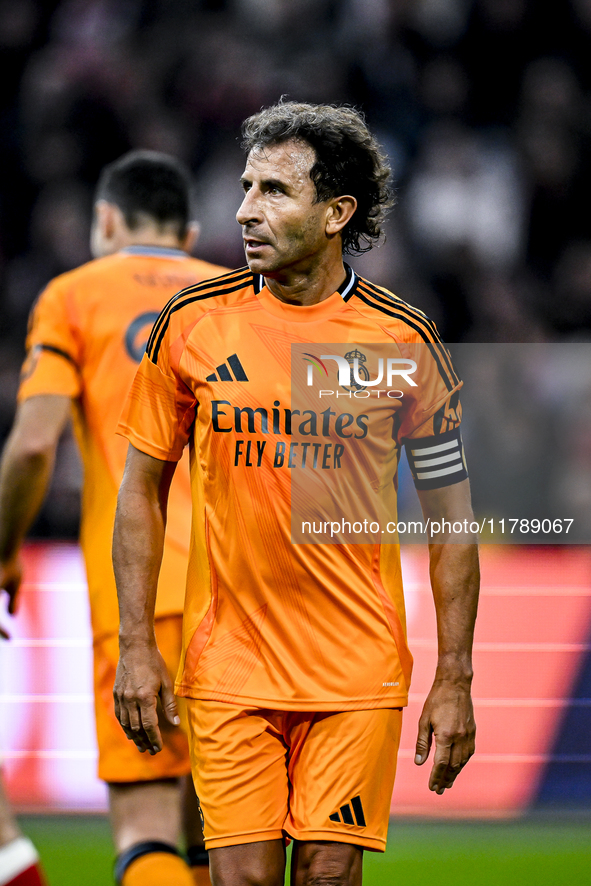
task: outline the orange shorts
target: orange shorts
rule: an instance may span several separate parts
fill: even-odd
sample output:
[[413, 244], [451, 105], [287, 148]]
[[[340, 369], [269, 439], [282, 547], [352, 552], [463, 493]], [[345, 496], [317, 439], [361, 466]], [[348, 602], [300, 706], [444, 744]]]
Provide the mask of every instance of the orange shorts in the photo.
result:
[[[94, 686], [95, 712], [98, 752], [98, 778], [110, 783], [148, 781], [182, 776], [190, 772], [190, 762], [188, 744], [185, 732], [181, 728], [172, 726], [161, 716], [160, 723], [164, 744], [163, 750], [154, 756], [140, 753], [132, 741], [127, 739], [114, 713], [113, 689], [118, 658], [118, 639], [117, 634], [103, 638], [94, 644]], [[166, 663], [173, 682], [180, 657], [182, 616], [176, 615], [156, 619], [156, 637], [159, 649]], [[183, 700], [179, 699], [179, 712], [182, 719], [185, 714]]]
[[211, 701], [186, 699], [193, 777], [203, 813], [205, 844], [207, 849], [288, 837], [300, 841], [334, 841], [354, 844], [370, 850], [384, 851], [385, 847], [402, 720], [402, 709], [382, 709], [333, 713], [313, 712], [284, 712], [248, 708]]

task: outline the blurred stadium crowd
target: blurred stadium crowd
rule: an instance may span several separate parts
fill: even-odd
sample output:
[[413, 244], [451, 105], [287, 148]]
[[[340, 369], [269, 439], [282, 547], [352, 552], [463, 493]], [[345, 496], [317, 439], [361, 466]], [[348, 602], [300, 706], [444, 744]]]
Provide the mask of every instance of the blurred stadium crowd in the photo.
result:
[[[154, 148], [181, 156], [194, 171], [196, 216], [203, 227], [196, 254], [228, 267], [245, 264], [236, 218], [243, 159], [239, 146], [239, 124], [247, 116], [284, 95], [299, 101], [351, 103], [362, 110], [392, 160], [397, 200], [382, 247], [351, 262], [357, 270], [429, 313], [448, 342], [589, 342], [591, 335], [591, 232], [588, 208], [591, 174], [591, 0], [296, 0], [0, 0], [0, 45], [4, 61], [0, 99], [0, 436], [5, 437], [11, 422], [28, 312], [39, 291], [51, 277], [89, 259], [88, 236], [93, 187], [102, 166], [132, 147]], [[78, 467], [65, 438], [51, 497], [36, 530], [41, 534], [68, 536], [76, 533]], [[574, 488], [583, 488], [583, 511], [591, 501], [591, 422], [585, 422], [577, 442]], [[589, 405], [591, 383], [580, 394]]]

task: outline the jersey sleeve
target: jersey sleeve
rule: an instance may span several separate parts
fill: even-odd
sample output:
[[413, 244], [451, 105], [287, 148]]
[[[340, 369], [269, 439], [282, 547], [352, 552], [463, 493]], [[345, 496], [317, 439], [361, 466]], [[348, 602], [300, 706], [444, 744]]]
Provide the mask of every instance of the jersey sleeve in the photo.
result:
[[419, 490], [440, 488], [460, 482], [468, 477], [467, 468], [460, 428], [462, 417], [460, 390], [463, 383], [455, 371], [448, 349], [441, 342], [427, 345], [422, 344], [413, 347], [413, 355], [417, 365], [417, 392], [412, 399], [400, 426], [399, 441], [404, 445], [415, 486]]
[[139, 366], [122, 412], [117, 432], [128, 439], [134, 447], [155, 458], [166, 461], [178, 461], [188, 440], [195, 415], [197, 403], [193, 393], [179, 376], [171, 362], [166, 338], [159, 347], [157, 359], [148, 350]]
[[22, 369], [17, 400], [22, 401], [36, 395], [49, 394], [63, 395], [74, 398], [80, 394], [82, 385], [80, 372], [81, 350], [80, 338], [77, 332], [68, 301], [68, 292], [58, 280], [53, 280], [41, 294], [31, 312], [26, 343], [27, 354]]

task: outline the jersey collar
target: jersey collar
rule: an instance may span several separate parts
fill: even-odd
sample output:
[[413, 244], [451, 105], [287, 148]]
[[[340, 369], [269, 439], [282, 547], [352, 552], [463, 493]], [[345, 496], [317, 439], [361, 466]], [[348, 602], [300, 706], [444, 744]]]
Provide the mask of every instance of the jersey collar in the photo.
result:
[[[357, 284], [357, 276], [353, 269], [346, 263], [344, 264], [346, 275], [345, 279], [337, 291], [341, 296], [344, 301], [347, 301], [353, 293]], [[255, 294], [259, 294], [265, 285], [265, 280], [264, 275], [254, 275], [253, 281]]]
[[181, 259], [187, 257], [187, 253], [180, 249], [168, 247], [163, 247], [152, 245], [133, 245], [121, 249], [119, 253], [130, 255], [160, 257]]
[[327, 298], [316, 304], [305, 306], [291, 304], [281, 301], [274, 296], [266, 285], [264, 276], [256, 275], [252, 278], [256, 296], [262, 308], [269, 313], [292, 324], [319, 322], [346, 310], [345, 302], [349, 299], [355, 290], [357, 276], [350, 267], [346, 266], [346, 277], [340, 288]]
[[344, 263], [346, 273], [346, 277], [338, 291], [345, 302], [349, 299], [353, 293], [356, 287], [358, 278], [353, 269], [346, 263]]

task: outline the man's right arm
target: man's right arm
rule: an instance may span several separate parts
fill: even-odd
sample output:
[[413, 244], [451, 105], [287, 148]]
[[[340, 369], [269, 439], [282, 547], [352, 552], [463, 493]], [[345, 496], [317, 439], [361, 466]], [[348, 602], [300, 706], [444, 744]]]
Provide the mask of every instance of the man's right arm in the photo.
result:
[[[19, 405], [13, 426], [6, 443], [0, 465], [0, 587], [9, 594], [9, 614], [15, 613], [17, 595], [21, 580], [20, 547], [42, 504], [52, 476], [57, 446], [69, 416], [72, 399], [66, 395], [37, 395], [25, 400]], [[6, 631], [0, 629], [3, 636], [7, 636]]]
[[170, 678], [156, 644], [154, 629], [154, 614], [158, 577], [163, 551], [168, 491], [177, 462], [160, 461], [130, 445], [124, 474], [119, 493], [113, 536], [113, 562], [119, 603], [120, 623], [119, 643], [120, 655], [114, 689], [115, 711], [123, 730], [142, 752], [156, 753], [162, 749], [162, 740], [158, 724], [157, 704], [159, 698], [166, 716], [171, 723], [178, 725], [179, 719]]

